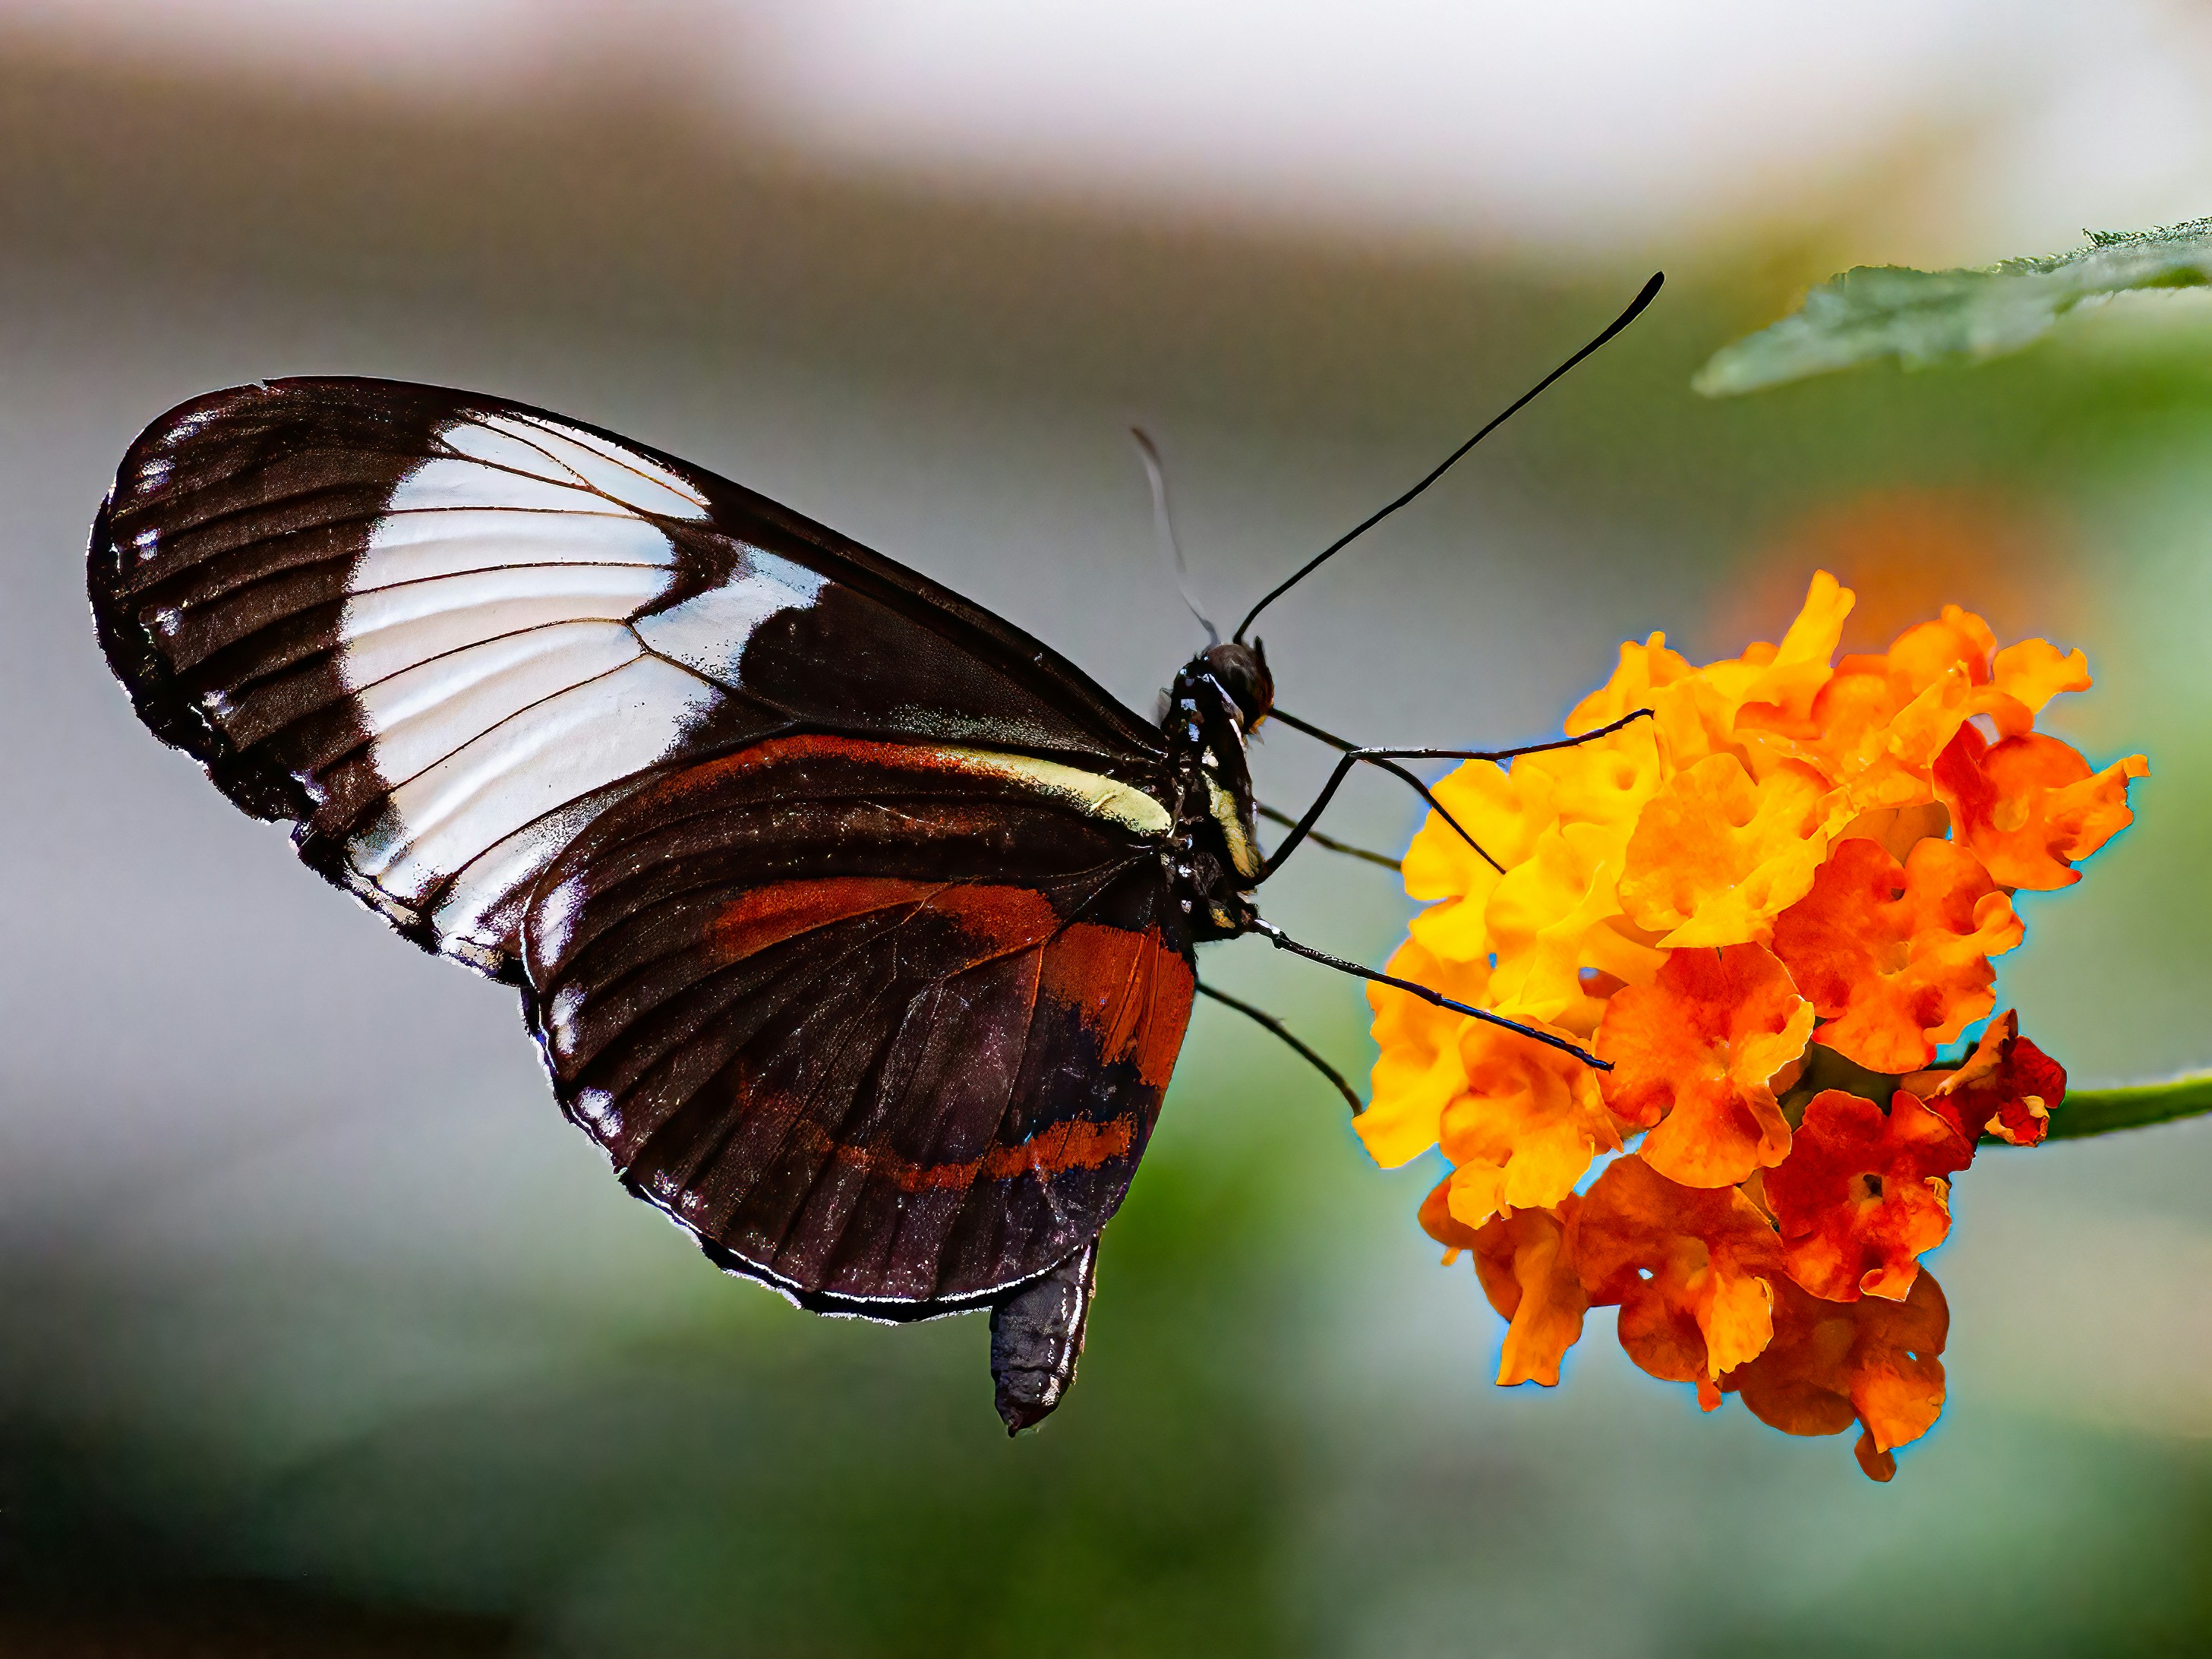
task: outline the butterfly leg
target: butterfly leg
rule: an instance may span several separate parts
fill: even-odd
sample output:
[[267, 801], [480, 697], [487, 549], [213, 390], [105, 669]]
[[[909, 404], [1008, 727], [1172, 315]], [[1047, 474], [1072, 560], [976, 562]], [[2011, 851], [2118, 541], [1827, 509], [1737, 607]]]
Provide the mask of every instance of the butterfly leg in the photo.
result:
[[1291, 1032], [1278, 1018], [1200, 981], [1195, 987], [1200, 994], [1240, 1012], [1274, 1035], [1326, 1077], [1346, 1102], [1355, 1116], [1365, 1108], [1345, 1078], [1321, 1055]]
[[[1328, 836], [1317, 830], [1309, 828], [1306, 839], [1324, 848], [1358, 859], [1395, 872], [1403, 868], [1401, 860]], [[1255, 801], [1255, 808], [1259, 817], [1286, 828], [1297, 828], [1298, 819], [1262, 802]]]
[[1399, 762], [1417, 758], [1505, 761], [1523, 755], [1576, 746], [1607, 735], [1651, 714], [1650, 709], [1638, 709], [1607, 725], [1572, 737], [1499, 750], [1470, 750], [1436, 748], [1361, 747], [1278, 708], [1273, 709], [1271, 716], [1339, 750], [1340, 757], [1327, 783], [1305, 813], [1294, 823], [1288, 836], [1265, 861], [1257, 880], [1267, 880], [1308, 836], [1355, 763], [1372, 764], [1407, 782], [1474, 851], [1502, 872], [1502, 867], [1436, 798], [1429, 787]]
[[1011, 1437], [1037, 1425], [1057, 1407], [1073, 1382], [1089, 1309], [1095, 1296], [1098, 1240], [1096, 1237], [1041, 1277], [1018, 1288], [994, 1306], [991, 1317], [991, 1368], [995, 1387], [994, 1405]]
[[1562, 1037], [1455, 1000], [1415, 982], [1372, 969], [1292, 940], [1277, 927], [1255, 917], [1248, 930], [1263, 936], [1276, 946], [1351, 975], [1402, 990], [1433, 1005], [1509, 1030], [1571, 1055], [1597, 1071], [1612, 1071], [1613, 1065]]

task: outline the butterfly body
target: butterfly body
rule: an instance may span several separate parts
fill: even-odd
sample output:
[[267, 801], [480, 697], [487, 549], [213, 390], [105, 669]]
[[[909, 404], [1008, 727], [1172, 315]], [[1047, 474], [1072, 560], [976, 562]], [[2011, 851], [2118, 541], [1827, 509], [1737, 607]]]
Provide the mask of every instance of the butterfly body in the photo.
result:
[[992, 1306], [1001, 1413], [1016, 1427], [1049, 1411], [1073, 1376], [1100, 1236], [1144, 1152], [1182, 1039], [1194, 989], [1194, 945], [1249, 930], [1261, 867], [1244, 743], [1273, 698], [1264, 659], [1243, 644], [1215, 645], [1184, 667], [1152, 726], [1013, 625], [761, 495], [614, 434], [499, 400], [399, 382], [276, 380], [209, 395], [161, 416], [131, 447], [93, 530], [88, 585], [103, 648], [144, 721], [253, 816], [289, 821], [301, 858], [424, 947], [517, 986], [564, 1113], [605, 1148], [622, 1181], [692, 1232], [711, 1259], [815, 1310], [900, 1321]]

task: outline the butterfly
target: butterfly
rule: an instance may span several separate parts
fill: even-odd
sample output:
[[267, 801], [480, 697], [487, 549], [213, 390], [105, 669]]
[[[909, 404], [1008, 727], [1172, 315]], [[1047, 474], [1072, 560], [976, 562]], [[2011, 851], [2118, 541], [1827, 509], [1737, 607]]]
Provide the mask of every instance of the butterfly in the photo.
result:
[[562, 1112], [604, 1149], [625, 1186], [688, 1230], [712, 1261], [816, 1312], [900, 1322], [989, 1307], [996, 1405], [1011, 1433], [1042, 1419], [1073, 1380], [1099, 1247], [1152, 1133], [1199, 988], [1194, 947], [1247, 933], [1441, 1002], [1447, 999], [1298, 945], [1260, 918], [1252, 896], [1327, 805], [1327, 793], [1272, 855], [1261, 852], [1246, 741], [1274, 708], [1263, 648], [1218, 637], [1176, 675], [1158, 722], [1141, 720], [1050, 647], [924, 577], [735, 483], [605, 430], [497, 398], [378, 379], [294, 379], [214, 392], [162, 415], [130, 447], [91, 533], [88, 583], [101, 647], [143, 722], [252, 816], [289, 823], [299, 857], [421, 946], [516, 987]]

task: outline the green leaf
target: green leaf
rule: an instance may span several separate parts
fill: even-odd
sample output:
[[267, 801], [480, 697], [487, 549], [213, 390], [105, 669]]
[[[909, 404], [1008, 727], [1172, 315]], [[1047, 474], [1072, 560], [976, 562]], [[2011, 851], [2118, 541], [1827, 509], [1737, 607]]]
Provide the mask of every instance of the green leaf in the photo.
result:
[[2048, 1139], [2081, 1138], [2153, 1125], [2212, 1111], [2212, 1072], [2200, 1072], [2163, 1081], [2098, 1090], [2069, 1091], [2061, 1106], [2051, 1115]]
[[1735, 396], [1892, 356], [1908, 368], [1985, 358], [2021, 349], [2049, 331], [2062, 314], [2083, 301], [2128, 291], [2198, 286], [2212, 283], [2212, 218], [2142, 232], [2089, 234], [2090, 246], [2067, 254], [2008, 260], [1984, 269], [1929, 272], [1895, 266], [1854, 268], [1811, 290], [1799, 311], [1717, 351], [1692, 380], [1692, 388], [1709, 397]]

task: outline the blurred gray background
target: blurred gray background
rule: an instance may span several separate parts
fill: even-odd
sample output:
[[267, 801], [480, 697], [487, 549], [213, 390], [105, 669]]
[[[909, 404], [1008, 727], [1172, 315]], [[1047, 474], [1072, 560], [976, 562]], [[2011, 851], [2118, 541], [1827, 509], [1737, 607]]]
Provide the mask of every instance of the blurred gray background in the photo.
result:
[[[1141, 710], [1200, 638], [1158, 561], [1130, 422], [1164, 448], [1199, 590], [1224, 616], [1399, 489], [1616, 312], [1654, 267], [1670, 281], [1650, 317], [1266, 622], [1284, 705], [1368, 741], [1533, 740], [1651, 629], [1706, 658], [1779, 634], [1816, 563], [1860, 586], [1867, 647], [1948, 599], [2089, 652], [2101, 685], [2058, 723], [2097, 760], [2147, 749], [2139, 822], [2070, 892], [2035, 898], [2000, 991], [2083, 1083], [2212, 1063], [2202, 825], [2212, 804], [2212, 327], [2188, 297], [2112, 307], [2025, 356], [1968, 371], [1856, 375], [1723, 405], [1686, 391], [1702, 357], [1848, 263], [1984, 261], [2210, 209], [2212, 34], [2200, 7], [1879, 3], [1788, 24], [1754, 6], [1215, 5], [402, 3], [0, 3], [0, 1635], [22, 1653], [1694, 1655], [2201, 1652], [2212, 1644], [2209, 1132], [2195, 1124], [1983, 1160], [1957, 1187], [1955, 1238], [1933, 1261], [1954, 1310], [1945, 1420], [1878, 1489], [1838, 1440], [1794, 1441], [1633, 1371], [1597, 1313], [1558, 1391], [1492, 1388], [1500, 1323], [1412, 1220], [1439, 1167], [1376, 1172], [1324, 1086], [1259, 1032], [1202, 1006], [1133, 1197], [1109, 1234], [1081, 1385], [1042, 1434], [1009, 1444], [991, 1411], [980, 1319], [896, 1330], [811, 1319], [715, 1273], [558, 1118], [507, 992], [397, 943], [143, 732], [98, 658], [81, 592], [85, 529], [125, 443], [162, 409], [207, 388], [283, 373], [368, 373], [491, 390], [627, 432], [757, 487], [949, 583], [1053, 641]], [[1270, 915], [1304, 938], [1379, 963], [1411, 909], [1389, 873], [1311, 852], [1268, 890]], [[1351, 1070], [1370, 1058], [1358, 988], [1247, 941], [1209, 951], [1206, 975], [1276, 1009]], [[1362, 780], [1332, 827], [1400, 847], [1419, 818], [1405, 793]], [[1311, 744], [1277, 732], [1257, 760], [1262, 798], [1295, 806], [1324, 774]]]

